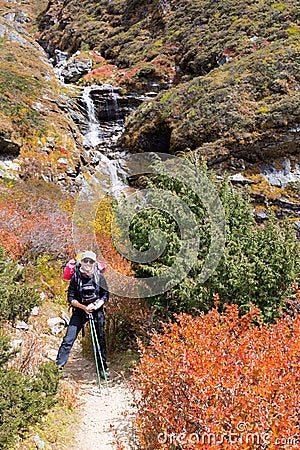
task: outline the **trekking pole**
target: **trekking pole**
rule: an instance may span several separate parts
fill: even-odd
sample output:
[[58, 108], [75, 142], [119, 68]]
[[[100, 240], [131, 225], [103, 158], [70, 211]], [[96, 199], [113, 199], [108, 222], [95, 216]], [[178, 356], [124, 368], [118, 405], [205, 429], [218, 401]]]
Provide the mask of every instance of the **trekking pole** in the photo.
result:
[[101, 379], [99, 371], [97, 355], [97, 351], [95, 338], [92, 325], [92, 314], [89, 314], [90, 332], [91, 330], [92, 343], [94, 355], [96, 368], [97, 375], [99, 387], [100, 392], [101, 394]]
[[98, 351], [100, 361], [105, 381], [107, 392], [108, 390], [108, 382], [106, 374], [106, 370], [105, 370], [100, 347], [96, 331], [95, 324], [92, 316], [91, 319], [90, 323], [93, 330], [95, 342], [96, 342], [96, 347]]

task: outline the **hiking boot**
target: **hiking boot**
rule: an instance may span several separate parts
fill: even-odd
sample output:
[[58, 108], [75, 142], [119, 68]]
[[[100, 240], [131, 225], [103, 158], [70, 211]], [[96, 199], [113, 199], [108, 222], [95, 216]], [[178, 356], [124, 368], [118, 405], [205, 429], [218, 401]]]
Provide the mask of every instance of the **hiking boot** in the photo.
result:
[[[110, 374], [109, 369], [106, 369], [105, 372], [106, 378], [108, 379], [110, 378]], [[103, 372], [101, 369], [100, 374], [101, 378], [105, 379], [105, 377]]]

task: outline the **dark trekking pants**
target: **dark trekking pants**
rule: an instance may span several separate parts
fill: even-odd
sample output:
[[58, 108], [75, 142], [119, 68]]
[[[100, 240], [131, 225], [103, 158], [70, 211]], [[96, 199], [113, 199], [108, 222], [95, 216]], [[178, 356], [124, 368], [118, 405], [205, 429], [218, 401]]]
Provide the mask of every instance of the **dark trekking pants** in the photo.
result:
[[[63, 340], [59, 349], [56, 361], [56, 365], [60, 367], [64, 367], [68, 359], [73, 345], [80, 331], [84, 325], [89, 319], [88, 315], [81, 309], [77, 308], [74, 308], [67, 330], [66, 334]], [[99, 344], [103, 363], [105, 371], [107, 369], [106, 354], [106, 343], [104, 329], [104, 313], [102, 307], [98, 310], [93, 312], [92, 314]], [[99, 356], [98, 359], [99, 368], [102, 367], [99, 360]]]

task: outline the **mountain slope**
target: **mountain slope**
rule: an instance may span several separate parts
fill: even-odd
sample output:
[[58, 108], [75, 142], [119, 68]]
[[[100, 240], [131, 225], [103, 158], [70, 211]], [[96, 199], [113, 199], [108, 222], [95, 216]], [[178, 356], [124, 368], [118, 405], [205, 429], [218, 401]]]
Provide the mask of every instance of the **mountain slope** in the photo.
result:
[[[224, 161], [224, 168], [228, 167], [232, 158], [252, 162], [263, 159], [298, 154], [299, 150], [299, 93], [300, 55], [299, 44], [300, 28], [299, 24], [300, 12], [295, 2], [289, 0], [281, 2], [248, 0], [241, 3], [236, 0], [220, 1], [204, 0], [136, 1], [132, 0], [86, 1], [69, 0], [68, 2], [51, 1], [40, 19], [41, 43], [47, 43], [47, 51], [52, 52], [57, 48], [71, 53], [79, 49], [91, 49], [103, 59], [95, 63], [91, 79], [87, 76], [82, 82], [103, 82], [103, 65], [116, 65], [122, 72], [113, 77], [114, 83], [133, 89], [146, 90], [151, 88], [153, 82], [167, 84], [170, 91], [143, 105], [129, 118], [121, 143], [132, 151], [160, 150], [174, 153], [178, 151], [197, 150], [209, 161]], [[107, 78], [112, 77], [112, 71], [107, 70]]]
[[[72, 101], [67, 97], [65, 88], [58, 81], [44, 51], [36, 42], [32, 35], [32, 23], [37, 5], [31, 3], [24, 5], [12, 4], [0, 0], [0, 96], [1, 102], [0, 123], [0, 153], [2, 164], [2, 171], [5, 175], [5, 164], [15, 157], [14, 162], [18, 164], [18, 171], [23, 176], [43, 176], [46, 181], [58, 181], [59, 171], [63, 172], [75, 173], [79, 158], [79, 151], [82, 145], [79, 139], [79, 132], [70, 115]], [[59, 161], [63, 157], [69, 156], [69, 166], [65, 167]], [[68, 175], [60, 174], [60, 178], [63, 183], [68, 183]]]

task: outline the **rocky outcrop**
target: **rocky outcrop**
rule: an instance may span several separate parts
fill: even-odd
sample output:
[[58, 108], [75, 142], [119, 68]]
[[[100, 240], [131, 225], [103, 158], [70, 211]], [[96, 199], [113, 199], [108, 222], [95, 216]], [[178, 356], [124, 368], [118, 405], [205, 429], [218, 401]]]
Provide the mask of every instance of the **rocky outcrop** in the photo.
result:
[[[77, 0], [63, 3], [57, 0], [49, 2], [47, 9], [40, 22], [42, 38], [52, 50], [58, 48], [69, 53], [83, 47], [94, 49], [93, 70], [85, 78], [84, 83], [103, 84], [105, 75], [113, 77], [114, 83], [122, 86], [134, 86], [145, 92], [151, 82], [161, 80], [169, 91], [160, 95], [151, 102], [147, 101], [141, 105], [136, 113], [130, 115], [120, 143], [125, 150], [142, 151], [158, 150], [173, 153], [181, 151], [195, 150], [213, 165], [217, 164], [223, 169], [229, 169], [241, 159], [250, 165], [266, 159], [299, 154], [299, 126], [300, 120], [299, 101], [299, 66], [298, 27], [299, 11], [293, 2], [285, 2], [282, 7], [275, 3], [258, 4], [254, 0], [243, 4], [237, 1], [226, 4], [220, 0], [207, 2], [201, 0], [178, 2], [174, 0], [163, 2], [130, 1], [122, 2], [115, 0], [109, 2], [89, 0], [82, 8]], [[106, 121], [107, 107], [100, 98], [102, 93], [93, 92], [99, 118]], [[118, 100], [120, 105], [124, 98], [123, 94]]]
[[14, 142], [10, 139], [0, 134], [0, 157], [11, 155], [15, 156], [19, 155], [20, 150], [20, 146], [18, 143]]
[[[33, 38], [31, 32], [32, 3], [1, 3], [0, 32], [1, 43], [0, 64], [0, 98], [1, 102], [0, 123], [0, 175], [9, 177], [10, 168], [14, 168], [10, 176], [16, 176], [15, 168], [18, 167], [17, 176], [26, 179], [32, 177], [59, 183], [66, 187], [78, 174], [78, 167], [82, 145], [81, 134], [71, 115], [76, 105], [66, 94], [65, 89], [58, 80], [44, 50]], [[61, 164], [61, 157], [67, 158], [67, 164]]]
[[[138, 93], [130, 92], [132, 93], [123, 93], [121, 88], [106, 84], [99, 85], [94, 85], [89, 87], [89, 93], [94, 103], [97, 119], [103, 122], [109, 121], [122, 120], [136, 109], [140, 105], [149, 98], [147, 95], [142, 95]], [[79, 102], [83, 109], [83, 110], [87, 108], [82, 97]]]
[[61, 71], [60, 74], [61, 77], [65, 83], [75, 83], [80, 80], [83, 76], [84, 75], [90, 71], [92, 67], [92, 63], [91, 59], [87, 58], [73, 58], [69, 60], [68, 60]]

